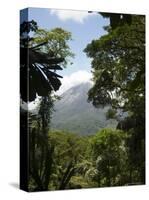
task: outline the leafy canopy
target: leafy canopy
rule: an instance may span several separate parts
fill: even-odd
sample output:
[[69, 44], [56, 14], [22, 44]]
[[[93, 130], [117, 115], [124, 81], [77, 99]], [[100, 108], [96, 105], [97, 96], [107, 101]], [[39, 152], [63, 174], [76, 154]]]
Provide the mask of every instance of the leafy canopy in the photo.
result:
[[45, 29], [38, 29], [35, 33], [34, 35], [34, 39], [33, 43], [38, 44], [46, 42], [46, 43], [42, 48], [42, 50], [48, 54], [53, 56], [57, 58], [64, 58], [64, 62], [61, 64], [65, 67], [69, 62], [71, 63], [69, 59], [73, 57], [74, 57], [74, 55], [71, 51], [70, 46], [69, 48], [68, 42], [72, 40], [72, 37], [70, 32], [63, 30], [65, 29], [59, 28], [55, 28], [51, 30], [50, 31]]
[[[37, 23], [33, 20], [28, 22], [23, 22], [20, 27], [20, 74], [21, 86], [20, 91], [21, 95], [21, 99], [26, 102], [29, 101], [34, 101], [37, 96], [47, 97], [53, 90], [57, 92], [62, 82], [58, 79], [62, 77], [54, 72], [57, 70], [62, 70], [61, 66], [65, 67], [68, 62], [68, 58], [73, 56], [68, 44], [69, 40], [71, 40], [71, 33], [64, 30], [60, 28], [56, 28], [50, 31], [47, 31], [42, 29], [38, 29]], [[34, 32], [36, 34], [32, 36], [34, 37], [30, 37], [30, 32]], [[55, 70], [53, 71], [50, 70]]]
[[143, 111], [143, 107], [145, 92], [145, 20], [144, 16], [137, 16], [133, 15], [131, 24], [125, 24], [114, 29], [109, 28], [108, 33], [100, 38], [96, 40], [92, 40], [91, 44], [88, 44], [85, 50], [84, 50], [89, 57], [92, 58], [92, 68], [94, 85], [89, 92], [89, 100], [97, 107], [101, 105], [111, 104], [114, 108], [121, 108], [133, 111], [138, 110], [139, 112]]
[[123, 172], [125, 172], [125, 168], [127, 165], [126, 160], [127, 162], [127, 153], [126, 142], [127, 134], [124, 132], [120, 130], [110, 129], [104, 129], [99, 132], [95, 133], [97, 134], [91, 138], [92, 154], [94, 162], [95, 160], [95, 165], [97, 172], [96, 179], [99, 185], [99, 186], [104, 185], [108, 186], [113, 185], [120, 185], [120, 180], [122, 180], [123, 176]]

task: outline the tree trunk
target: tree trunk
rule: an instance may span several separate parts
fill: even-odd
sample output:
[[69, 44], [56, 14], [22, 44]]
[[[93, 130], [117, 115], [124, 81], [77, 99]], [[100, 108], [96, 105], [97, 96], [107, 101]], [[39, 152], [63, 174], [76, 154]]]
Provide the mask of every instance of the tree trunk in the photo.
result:
[[64, 174], [59, 187], [58, 189], [61, 190], [65, 189], [70, 180], [74, 173], [75, 169], [72, 163], [73, 162], [70, 162]]

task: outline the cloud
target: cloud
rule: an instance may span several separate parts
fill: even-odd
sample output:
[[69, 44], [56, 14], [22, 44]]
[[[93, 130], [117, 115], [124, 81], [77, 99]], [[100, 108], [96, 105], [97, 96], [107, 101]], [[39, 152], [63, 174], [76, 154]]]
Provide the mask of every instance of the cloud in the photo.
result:
[[91, 79], [92, 78], [92, 74], [84, 70], [80, 70], [80, 71], [75, 72], [68, 76], [64, 76], [62, 80], [61, 79], [62, 84], [58, 92], [56, 93], [59, 95], [61, 94], [70, 88], [77, 85], [82, 84], [80, 83], [92, 82]]
[[[60, 88], [56, 93], [58, 95], [60, 95], [66, 91], [70, 88], [74, 86], [79, 85], [79, 84], [88, 82], [92, 83], [92, 74], [84, 70], [80, 70], [78, 71], [73, 73], [67, 76], [64, 76], [62, 80], [61, 78], [61, 82], [62, 84]], [[28, 109], [31, 111], [29, 112], [36, 110], [34, 109], [38, 109], [37, 107], [39, 104], [41, 98], [38, 96], [35, 101], [28, 103], [29, 104], [25, 103], [25, 102], [21, 104], [21, 108], [26, 110]]]
[[79, 23], [83, 23], [85, 19], [86, 19], [90, 16], [94, 15], [94, 13], [89, 13], [86, 11], [82, 11], [66, 10], [50, 10], [50, 13], [53, 15], [57, 15], [58, 18], [63, 21], [70, 20], [72, 20]]

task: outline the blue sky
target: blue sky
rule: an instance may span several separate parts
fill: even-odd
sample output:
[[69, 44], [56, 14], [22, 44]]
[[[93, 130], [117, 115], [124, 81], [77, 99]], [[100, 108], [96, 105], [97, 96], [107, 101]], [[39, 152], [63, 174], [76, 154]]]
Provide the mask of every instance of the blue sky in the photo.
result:
[[106, 33], [102, 27], [109, 24], [109, 20], [104, 18], [98, 14], [90, 14], [86, 11], [61, 10], [57, 10], [41, 8], [29, 8], [29, 14], [28, 16], [29, 20], [35, 20], [40, 28], [52, 29], [56, 27], [60, 27], [72, 33], [72, 37], [73, 39], [69, 44], [72, 51], [75, 55], [75, 59], [72, 59], [73, 65], [68, 66], [67, 68], [60, 72], [58, 72], [64, 76], [67, 75], [67, 76], [72, 74], [73, 73], [78, 71], [81, 70], [89, 72], [91, 71], [91, 67], [90, 60], [83, 51], [87, 44], [89, 43], [94, 39], [98, 38], [102, 35]]

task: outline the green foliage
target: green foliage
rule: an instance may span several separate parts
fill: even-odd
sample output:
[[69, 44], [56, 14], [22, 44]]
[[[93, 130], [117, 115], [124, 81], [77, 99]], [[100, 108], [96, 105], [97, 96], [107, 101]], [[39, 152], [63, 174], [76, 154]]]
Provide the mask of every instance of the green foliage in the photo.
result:
[[[31, 38], [29, 33], [30, 31], [34, 31], [34, 32], [38, 31], [38, 27], [36, 22], [32, 20], [33, 21], [23, 22], [20, 26], [20, 89], [21, 99], [26, 102], [34, 101], [37, 95], [43, 97], [47, 97], [49, 93], [51, 93], [53, 90], [56, 91], [58, 90], [61, 84], [59, 78], [63, 78], [62, 77], [54, 72], [50, 71], [51, 69], [58, 70], [62, 70], [62, 69], [58, 64], [65, 61], [63, 57], [54, 57], [54, 53], [53, 55], [43, 51], [43, 45], [45, 45], [45, 42], [41, 44], [34, 43], [34, 47], [33, 44], [34, 38]], [[67, 56], [66, 54], [65, 57]]]
[[131, 24], [132, 20], [132, 15], [128, 14], [112, 13], [106, 13], [100, 12], [101, 15], [106, 18], [110, 18], [110, 27], [113, 29], [118, 28], [116, 27], [121, 26], [125, 24]]
[[[35, 127], [32, 131], [32, 135], [36, 134], [36, 136], [39, 141], [36, 147], [34, 156], [36, 156], [35, 164], [37, 168], [41, 165], [41, 158], [47, 154], [47, 157], [50, 162], [48, 164], [49, 172], [49, 177], [48, 188], [45, 190], [71, 189], [80, 188], [101, 187], [104, 186], [115, 186], [142, 183], [140, 175], [138, 172], [139, 170], [132, 162], [136, 162], [136, 160], [140, 154], [137, 155], [131, 154], [128, 143], [131, 143], [131, 145], [137, 145], [132, 142], [132, 133], [127, 133], [121, 130], [109, 129], [104, 129], [91, 136], [81, 136], [71, 133], [63, 131], [49, 131], [48, 136], [45, 141], [40, 133], [36, 132]], [[30, 190], [33, 191], [37, 190], [41, 190], [43, 186], [43, 178], [39, 183], [31, 177], [30, 182]], [[38, 174], [44, 175], [45, 165], [46, 160], [42, 159], [43, 165], [42, 171]], [[49, 151], [47, 153], [42, 147], [48, 146]], [[140, 167], [143, 167], [143, 165], [140, 161]], [[131, 148], [135, 148], [134, 146]], [[32, 139], [31, 142], [32, 145]]]
[[103, 186], [120, 185], [123, 178], [123, 173], [125, 169], [127, 158], [127, 150], [125, 145], [126, 137], [127, 139], [127, 134], [122, 131], [118, 130], [110, 129], [103, 129], [103, 130], [99, 132], [91, 139], [91, 143], [93, 154], [93, 159], [94, 159], [97, 171], [97, 181], [99, 185], [99, 186]]
[[105, 151], [106, 154], [106, 150], [109, 151], [112, 155], [112, 152], [116, 152], [119, 147], [121, 148], [123, 141], [126, 137], [126, 135], [123, 131], [119, 130], [111, 129], [103, 129], [99, 132], [97, 132], [95, 136], [94, 135], [91, 141], [93, 147], [94, 155], [96, 156], [100, 153], [98, 152], [103, 152], [104, 149]]
[[[31, 191], [42, 190], [54, 190], [109, 186], [116, 186], [143, 183], [145, 182], [145, 127], [144, 128], [145, 120], [144, 107], [145, 95], [145, 35], [144, 16], [132, 16], [131, 23], [124, 23], [125, 19], [121, 20], [119, 15], [112, 15], [118, 19], [115, 25], [111, 25], [111, 27], [107, 28], [108, 34], [96, 40], [94, 40], [86, 47], [85, 51], [92, 60], [93, 78], [94, 84], [89, 93], [89, 100], [97, 107], [111, 104], [111, 109], [108, 110], [106, 118], [116, 118], [116, 112], [120, 107], [122, 111], [126, 111], [131, 115], [119, 124], [119, 129], [103, 129], [98, 131], [95, 135], [89, 136], [82, 136], [64, 131], [50, 131], [50, 125], [53, 109], [54, 97], [50, 95], [42, 98], [38, 115], [34, 118], [30, 117], [30, 167], [29, 188]], [[31, 45], [39, 44], [46, 41], [46, 46], [40, 46], [40, 50], [52, 56], [65, 58], [64, 66], [69, 62], [66, 58], [73, 56], [67, 43], [71, 38], [71, 34], [59, 28], [49, 31], [40, 29], [36, 32], [35, 39]], [[84, 123], [85, 129], [89, 127]]]
[[[88, 44], [85, 50], [88, 56], [92, 58], [93, 77], [94, 83], [93, 88], [89, 92], [89, 100], [96, 106], [104, 105], [109, 104], [116, 108], [118, 107], [123, 108], [126, 110], [137, 110], [138, 108], [136, 102], [137, 98], [139, 103], [140, 104], [144, 102], [145, 84], [144, 85], [145, 79], [145, 22], [144, 16], [133, 16], [131, 25], [125, 24], [123, 26], [119, 26], [113, 30], [109, 30], [108, 34], [103, 36], [97, 40], [93, 40], [90, 44]], [[143, 109], [143, 105], [139, 105], [142, 107]]]
[[[30, 180], [31, 186], [30, 190], [48, 190], [49, 185], [51, 180], [52, 168], [54, 161], [53, 161], [55, 154], [55, 147], [54, 143], [49, 142], [48, 138], [48, 134], [50, 126], [50, 123], [53, 111], [53, 106], [54, 102], [57, 97], [53, 95], [51, 90], [49, 90], [49, 85], [53, 90], [58, 90], [61, 84], [61, 82], [56, 77], [63, 78], [54, 72], [49, 71], [49, 69], [57, 70], [57, 69], [61, 70], [62, 69], [59, 65], [55, 65], [55, 60], [62, 60], [65, 67], [68, 62], [67, 58], [73, 56], [67, 43], [71, 38], [71, 33], [68, 32], [60, 28], [57, 28], [50, 31], [48, 31], [41, 29], [37, 29], [34, 36], [31, 41], [31, 48], [32, 55], [30, 60], [36, 62], [38, 63], [37, 59], [40, 60], [40, 65], [43, 64], [43, 67], [39, 66], [36, 66], [38, 71], [40, 72], [43, 77], [39, 82], [37, 76], [30, 75], [31, 79], [36, 78], [37, 80], [33, 80], [31, 83], [35, 85], [30, 85], [32, 89], [36, 89], [39, 96], [42, 96], [39, 107], [39, 111], [34, 120], [30, 119], [30, 167]], [[71, 172], [72, 173], [74, 169], [71, 171], [73, 163], [71, 161], [68, 165], [68, 172], [63, 173], [66, 175]], [[66, 185], [70, 177], [64, 177], [61, 184]], [[34, 91], [31, 99], [34, 100], [36, 96], [36, 91]], [[54, 63], [49, 67], [48, 62]], [[47, 83], [49, 84], [44, 83], [43, 80], [44, 78]], [[36, 67], [34, 63], [33, 67]], [[52, 184], [51, 187], [55, 187]]]
[[82, 172], [82, 166], [81, 164], [86, 157], [86, 154], [88, 146], [87, 144], [88, 142], [87, 138], [84, 138], [80, 136], [66, 132], [58, 131], [54, 131], [56, 132], [49, 132], [49, 143], [50, 143], [55, 146], [54, 156], [53, 171], [52, 177], [54, 178], [50, 181], [52, 181], [55, 188], [56, 189], [67, 189], [69, 186], [69, 180], [70, 182], [72, 176], [76, 175], [81, 169]]
[[33, 191], [40, 190], [47, 190], [49, 184], [52, 167], [53, 160], [54, 146], [53, 144], [49, 144], [48, 139], [48, 132], [50, 127], [49, 126], [53, 109], [53, 105], [55, 98], [53, 95], [52, 99], [50, 95], [46, 97], [42, 97], [41, 102], [40, 100], [38, 115], [30, 115], [30, 120], [29, 118], [30, 126], [30, 139], [29, 137], [30, 145], [30, 149], [29, 153], [30, 161], [30, 167], [29, 165], [30, 171], [30, 183], [33, 183], [34, 187], [30, 186], [30, 191], [35, 190]]
[[109, 108], [106, 114], [107, 121], [109, 119], [116, 119], [116, 115], [117, 111], [111, 108]]
[[42, 51], [46, 52], [48, 54], [53, 56], [57, 58], [64, 58], [63, 66], [66, 67], [67, 64], [71, 62], [70, 61], [69, 59], [74, 57], [74, 55], [71, 51], [70, 46], [69, 48], [68, 42], [72, 40], [71, 33], [62, 29], [63, 28], [55, 28], [51, 30], [50, 31], [45, 29], [38, 29], [35, 34], [33, 44], [38, 44], [46, 42], [46, 44], [42, 47]]
[[[117, 18], [114, 24], [107, 28], [107, 34], [95, 40], [88, 44], [85, 50], [86, 54], [92, 59], [92, 63], [93, 79], [94, 83], [93, 87], [89, 90], [88, 97], [89, 101], [91, 101], [95, 107], [104, 106], [108, 104], [115, 110], [121, 109], [121, 111], [129, 113], [129, 117], [119, 122], [118, 128], [129, 131], [129, 137], [127, 140], [127, 150], [128, 160], [126, 168], [129, 173], [129, 178], [126, 172], [127, 182], [129, 183], [136, 182], [145, 183], [145, 111], [145, 16], [133, 15], [131, 17], [131, 23], [124, 23], [124, 21], [120, 19], [120, 14], [114, 15], [109, 14], [104, 17], [115, 17]], [[107, 118], [108, 117], [114, 114], [112, 110], [107, 113]]]

